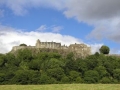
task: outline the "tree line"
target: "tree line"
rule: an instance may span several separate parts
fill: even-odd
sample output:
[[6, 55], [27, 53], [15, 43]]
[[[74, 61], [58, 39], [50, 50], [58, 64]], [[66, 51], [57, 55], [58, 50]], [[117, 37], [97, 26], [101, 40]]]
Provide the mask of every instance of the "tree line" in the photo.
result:
[[22, 49], [24, 50], [19, 50], [15, 53], [0, 54], [0, 84], [59, 84], [78, 83], [120, 83], [120, 59], [119, 57], [111, 56], [104, 55], [103, 53], [96, 53], [85, 58], [76, 58], [74, 57], [74, 53], [69, 53], [63, 57], [63, 55], [59, 53], [55, 52], [42, 52], [36, 53], [31, 50], [27, 49]]

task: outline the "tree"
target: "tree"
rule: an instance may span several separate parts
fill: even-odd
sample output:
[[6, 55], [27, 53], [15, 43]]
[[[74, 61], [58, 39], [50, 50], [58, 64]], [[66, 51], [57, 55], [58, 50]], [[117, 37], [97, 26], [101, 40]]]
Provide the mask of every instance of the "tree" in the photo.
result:
[[41, 65], [40, 60], [32, 60], [29, 64], [29, 68], [33, 70], [37, 70], [40, 71], [40, 67]]
[[30, 70], [19, 70], [15, 72], [15, 76], [14, 76], [12, 81], [13, 81], [14, 84], [30, 84], [34, 81], [32, 81], [33, 77], [35, 74], [35, 72]]
[[95, 68], [97, 66], [98, 62], [97, 58], [98, 59], [95, 55], [91, 55], [87, 57], [86, 60], [87, 65], [88, 69], [92, 69], [91, 70]]
[[89, 60], [85, 60], [79, 59], [80, 60], [76, 60], [77, 66], [78, 71], [82, 73], [83, 76], [84, 72], [88, 70], [87, 61]]
[[23, 44], [18, 45], [20, 46], [27, 46], [27, 45], [23, 43]]
[[4, 79], [5, 75], [4, 73], [0, 73], [0, 85], [1, 85], [3, 81], [4, 83], [5, 77]]
[[99, 66], [94, 69], [99, 73], [100, 79], [104, 77], [107, 77], [108, 75], [108, 73], [105, 67], [103, 66]]
[[48, 75], [53, 78], [54, 78], [58, 81], [60, 81], [64, 75], [64, 70], [63, 69], [59, 67], [59, 68], [48, 69], [47, 71], [47, 75]]
[[12, 68], [10, 67], [18, 66], [20, 62], [16, 59], [14, 54], [10, 53], [7, 53], [5, 56], [5, 61], [7, 61], [7, 63], [6, 67]]
[[84, 77], [85, 84], [86, 83], [97, 83], [99, 79], [99, 73], [97, 71], [93, 70], [88, 70], [90, 71], [86, 71]]
[[22, 49], [24, 50], [21, 49], [19, 50], [18, 50], [17, 54], [17, 58], [22, 61], [22, 60], [25, 61], [31, 61], [33, 58], [32, 51], [28, 49]]
[[108, 77], [103, 77], [100, 81], [100, 83], [106, 84], [111, 83], [111, 79]]
[[101, 46], [100, 50], [99, 48], [100, 53], [105, 54], [109, 54], [110, 49], [108, 48], [110, 47], [104, 45], [102, 46]]
[[45, 64], [46, 62], [46, 66], [44, 68], [48, 69], [52, 69], [62, 67], [64, 66], [64, 63], [61, 61], [57, 59], [53, 58], [49, 59], [51, 60], [46, 60]]
[[40, 77], [39, 84], [53, 84], [58, 82], [55, 80], [55, 78], [49, 77], [50, 76], [45, 73], [42, 73]]
[[96, 51], [94, 55], [98, 57], [99, 55], [98, 51], [97, 53]]
[[0, 67], [4, 66], [4, 65], [6, 62], [4, 58], [5, 56], [2, 54], [0, 54]]
[[69, 83], [70, 82], [69, 77], [65, 76], [63, 76], [61, 80], [61, 81], [64, 85], [64, 83]]
[[116, 69], [112, 72], [114, 72], [113, 75], [114, 78], [117, 79], [120, 83], [120, 69]]
[[81, 73], [80, 73], [76, 71], [70, 71], [69, 74], [69, 78], [71, 82], [76, 82], [76, 79], [81, 76]]
[[72, 52], [68, 53], [66, 58], [69, 59], [73, 59], [74, 58], [74, 54], [75, 53]]

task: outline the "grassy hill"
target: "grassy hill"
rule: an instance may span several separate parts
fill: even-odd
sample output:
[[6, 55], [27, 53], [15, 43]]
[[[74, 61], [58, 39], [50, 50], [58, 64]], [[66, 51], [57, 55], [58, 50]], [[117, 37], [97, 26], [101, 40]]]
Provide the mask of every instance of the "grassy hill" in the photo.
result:
[[0, 86], [0, 90], [119, 90], [120, 88], [120, 84], [52, 84], [50, 85], [2, 85]]

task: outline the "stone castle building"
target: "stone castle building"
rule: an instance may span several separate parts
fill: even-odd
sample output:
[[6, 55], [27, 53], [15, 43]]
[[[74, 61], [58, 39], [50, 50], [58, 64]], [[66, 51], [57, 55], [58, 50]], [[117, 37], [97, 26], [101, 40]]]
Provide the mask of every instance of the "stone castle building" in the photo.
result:
[[91, 47], [86, 46], [88, 45], [82, 44], [75, 44], [77, 43], [73, 44], [68, 45], [70, 46], [61, 45], [61, 43], [51, 42], [42, 42], [38, 39], [35, 46], [14, 46], [12, 49], [13, 52], [18, 50], [21, 49], [28, 48], [33, 49], [31, 48], [35, 49], [33, 48], [37, 49], [44, 48], [55, 49], [64, 50], [68, 52], [72, 52], [76, 55], [80, 57], [85, 57], [91, 54]]

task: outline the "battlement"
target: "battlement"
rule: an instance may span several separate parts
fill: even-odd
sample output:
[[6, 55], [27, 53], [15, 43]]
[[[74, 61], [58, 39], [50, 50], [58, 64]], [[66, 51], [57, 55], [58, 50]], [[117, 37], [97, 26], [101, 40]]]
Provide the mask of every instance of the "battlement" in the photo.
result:
[[35, 49], [39, 48], [43, 48], [56, 49], [67, 50], [69, 52], [74, 52], [77, 56], [84, 57], [85, 57], [91, 54], [91, 47], [86, 46], [88, 45], [82, 44], [75, 44], [77, 43], [73, 44], [68, 45], [70, 46], [61, 45], [61, 43], [53, 42], [42, 42], [38, 39], [35, 46], [15, 46], [12, 48], [12, 52], [16, 51], [20, 49], [23, 49], [28, 48], [30, 49], [34, 48], [32, 49], [36, 48]]

